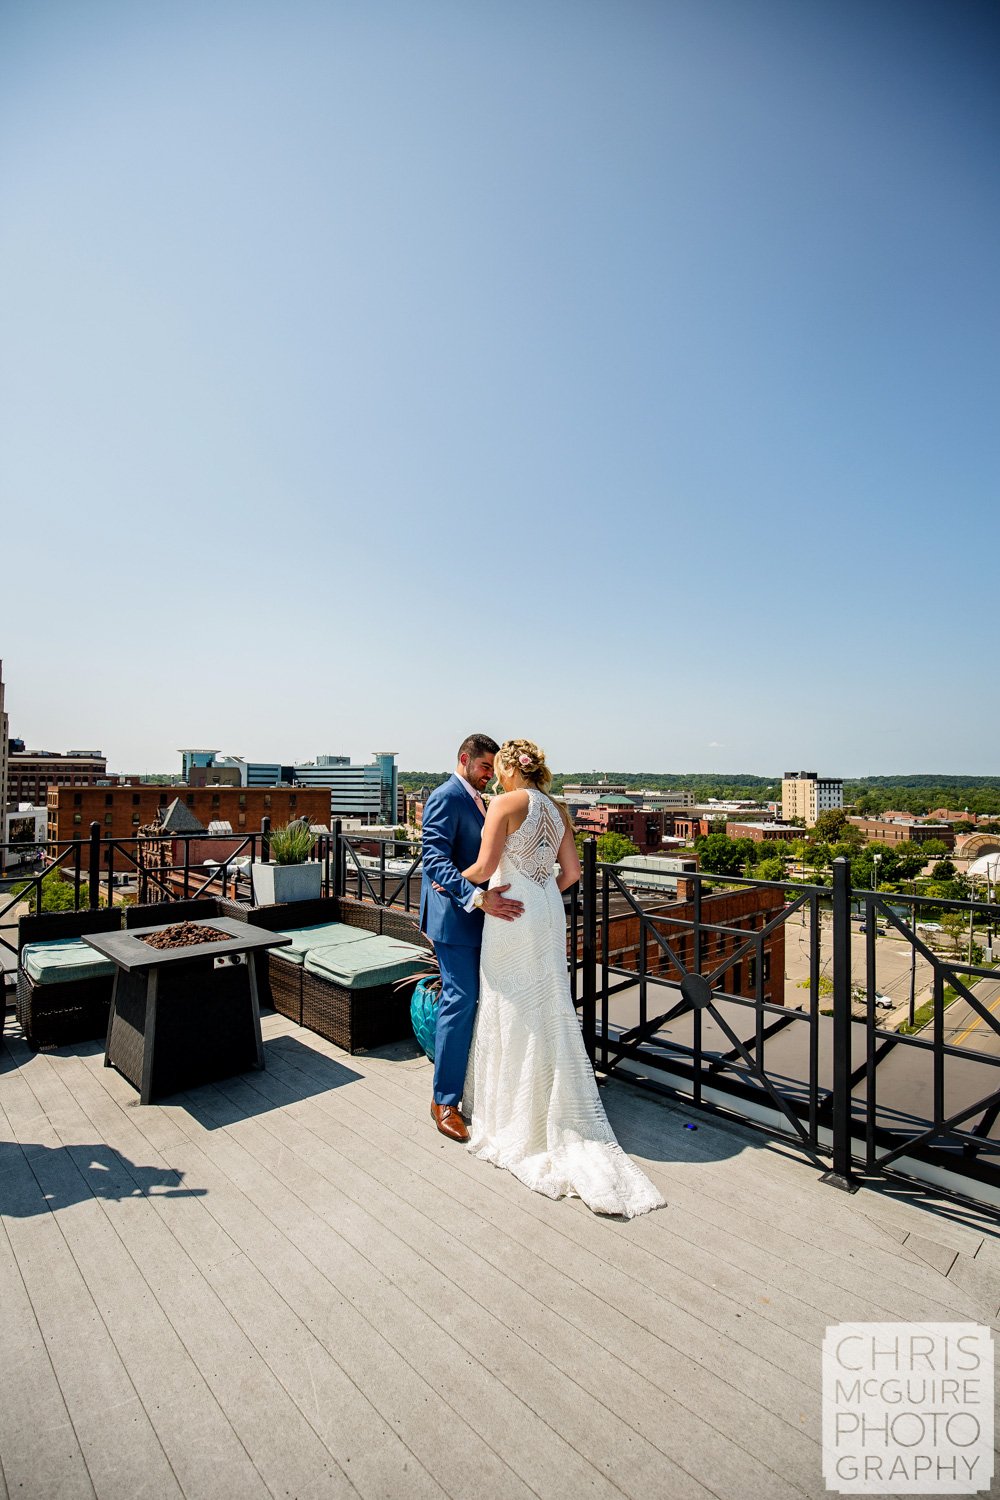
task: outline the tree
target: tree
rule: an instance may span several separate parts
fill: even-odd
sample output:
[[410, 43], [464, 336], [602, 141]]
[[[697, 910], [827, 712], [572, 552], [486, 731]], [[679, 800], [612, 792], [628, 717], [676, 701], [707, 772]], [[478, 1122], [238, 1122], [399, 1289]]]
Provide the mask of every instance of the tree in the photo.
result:
[[897, 852], [892, 848], [868, 843], [862, 850], [851, 856], [851, 883], [855, 888], [872, 887], [877, 879], [879, 885], [893, 881], [896, 877], [899, 863]]
[[[46, 912], [69, 910], [73, 909], [75, 905], [73, 882], [63, 879], [59, 869], [52, 869], [44, 876], [41, 883], [41, 911]], [[32, 883], [26, 881], [13, 888], [12, 893], [30, 898], [33, 890]], [[81, 882], [80, 891], [80, 899], [81, 907], [86, 907], [89, 900], [89, 889], [86, 882]]]
[[946, 855], [948, 851], [948, 847], [944, 840], [935, 838], [925, 841], [920, 845], [926, 860]]
[[954, 878], [935, 882], [929, 894], [943, 899], [961, 901], [969, 899], [969, 883], [966, 878], [957, 874]]
[[933, 867], [932, 875], [935, 880], [952, 880], [955, 876], [956, 872], [956, 868], [952, 860], [948, 858], [940, 859]]
[[947, 911], [941, 914], [941, 924], [955, 956], [961, 956], [968, 941], [969, 921], [963, 912]]
[[854, 825], [849, 825], [847, 813], [841, 808], [832, 808], [818, 814], [813, 830], [814, 837], [824, 842], [831, 843], [837, 843], [843, 836], [843, 830]]
[[724, 875], [741, 875], [746, 858], [745, 844], [753, 844], [748, 840], [732, 840], [723, 833], [713, 833], [695, 840], [695, 848], [698, 855], [700, 867], [705, 870]]
[[829, 846], [824, 843], [816, 843], [809, 847], [806, 862], [817, 871], [825, 868], [831, 863], [832, 852]]
[[918, 874], [926, 862], [926, 845], [909, 842], [904, 844], [896, 851], [897, 857], [897, 877], [901, 879], [911, 879]]
[[789, 856], [789, 845], [782, 841], [764, 839], [757, 847], [757, 861], [772, 860], [777, 862], [783, 871]]
[[778, 858], [770, 857], [760, 861], [755, 868], [754, 874], [757, 879], [768, 881], [781, 881], [785, 875], [783, 862]]
[[625, 836], [615, 832], [607, 832], [599, 836], [597, 840], [597, 859], [603, 863], [616, 864], [640, 852], [638, 846]]

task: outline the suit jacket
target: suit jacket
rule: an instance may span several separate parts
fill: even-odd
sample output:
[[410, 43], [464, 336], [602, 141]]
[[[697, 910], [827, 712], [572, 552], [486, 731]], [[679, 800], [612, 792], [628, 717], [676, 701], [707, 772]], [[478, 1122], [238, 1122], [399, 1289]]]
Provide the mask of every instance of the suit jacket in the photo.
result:
[[[461, 870], [475, 862], [479, 853], [484, 819], [475, 802], [455, 773], [448, 780], [432, 792], [425, 805], [422, 821], [423, 850], [420, 928], [433, 941], [467, 947], [481, 947], [484, 916], [480, 910], [464, 910], [476, 887], [461, 876]], [[433, 881], [445, 888], [439, 892], [432, 888]]]

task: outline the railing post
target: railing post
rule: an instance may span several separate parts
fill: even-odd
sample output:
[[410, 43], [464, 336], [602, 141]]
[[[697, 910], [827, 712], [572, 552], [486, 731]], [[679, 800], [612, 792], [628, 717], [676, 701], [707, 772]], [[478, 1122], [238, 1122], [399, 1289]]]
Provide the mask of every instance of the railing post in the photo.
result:
[[269, 860], [269, 841], [271, 825], [271, 820], [269, 816], [264, 816], [261, 821], [261, 859], [265, 861]]
[[184, 836], [184, 843], [183, 887], [183, 896], [186, 901], [190, 896], [190, 836]]
[[[82, 858], [83, 842], [81, 836], [75, 835], [73, 841], [74, 898], [74, 910], [80, 910], [80, 893], [82, 873]], [[58, 858], [58, 844], [55, 851]]]
[[597, 999], [597, 900], [596, 841], [589, 839], [583, 843], [582, 882], [583, 973], [582, 1030], [587, 1053], [593, 1066], [596, 1058]]
[[580, 898], [579, 882], [569, 890], [569, 952], [571, 996], [576, 1007], [579, 982]]
[[344, 894], [344, 876], [342, 834], [342, 822], [340, 818], [333, 820], [332, 837], [333, 841], [334, 895], [341, 898]]
[[[832, 953], [834, 994], [833, 999], [832, 1038], [833, 1048], [832, 1111], [831, 1119], [833, 1166], [819, 1180], [845, 1191], [854, 1192], [859, 1185], [851, 1171], [852, 1152], [851, 1137], [851, 1048], [852, 1034], [851, 997], [850, 866], [847, 858], [839, 857], [833, 861], [832, 914], [833, 918]], [[818, 1000], [818, 995], [813, 995], [813, 1004]]]
[[95, 910], [99, 908], [100, 862], [100, 824], [94, 820], [90, 825], [89, 872], [89, 888], [88, 892], [89, 910]]

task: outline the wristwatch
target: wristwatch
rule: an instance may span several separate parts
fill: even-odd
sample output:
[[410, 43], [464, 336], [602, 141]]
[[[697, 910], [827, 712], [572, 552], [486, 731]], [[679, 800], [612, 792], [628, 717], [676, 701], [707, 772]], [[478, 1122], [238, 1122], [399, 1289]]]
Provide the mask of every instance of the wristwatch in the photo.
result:
[[478, 910], [483, 910], [485, 905], [486, 892], [477, 888], [472, 898], [472, 906]]

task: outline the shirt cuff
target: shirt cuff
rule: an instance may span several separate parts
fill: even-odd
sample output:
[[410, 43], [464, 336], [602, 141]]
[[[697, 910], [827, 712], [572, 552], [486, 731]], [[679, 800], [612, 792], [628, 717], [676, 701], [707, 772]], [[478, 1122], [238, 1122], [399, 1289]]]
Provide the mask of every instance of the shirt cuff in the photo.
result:
[[470, 912], [476, 909], [474, 904], [476, 895], [479, 888], [476, 887], [466, 902], [464, 908], [465, 912]]

